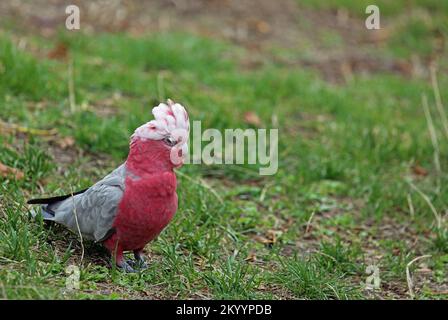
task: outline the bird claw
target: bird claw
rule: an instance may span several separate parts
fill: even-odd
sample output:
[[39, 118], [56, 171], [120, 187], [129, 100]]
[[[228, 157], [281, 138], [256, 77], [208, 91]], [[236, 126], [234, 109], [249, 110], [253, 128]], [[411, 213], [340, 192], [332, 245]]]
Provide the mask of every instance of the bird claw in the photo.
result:
[[136, 263], [136, 267], [140, 269], [140, 270], [144, 270], [148, 269], [148, 264], [143, 260], [138, 260], [140, 261], [135, 261]]
[[139, 257], [141, 258], [137, 258], [134, 260], [128, 260], [126, 261], [128, 265], [135, 269], [144, 270], [148, 268], [148, 264], [146, 262], [143, 257]]
[[131, 264], [126, 261], [125, 261], [120, 264], [116, 264], [118, 265], [116, 266], [124, 272], [129, 273], [135, 273], [138, 271], [136, 270], [131, 265]]

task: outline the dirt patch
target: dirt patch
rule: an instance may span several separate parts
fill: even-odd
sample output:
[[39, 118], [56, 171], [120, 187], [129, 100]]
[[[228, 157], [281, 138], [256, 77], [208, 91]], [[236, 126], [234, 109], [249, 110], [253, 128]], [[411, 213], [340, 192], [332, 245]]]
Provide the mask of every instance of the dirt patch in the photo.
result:
[[[49, 1], [39, 0], [31, 2], [25, 1], [4, 2], [0, 3], [0, 19], [14, 22], [13, 27], [20, 33], [37, 33], [45, 37], [55, 37], [58, 31], [65, 28], [66, 6], [74, 4], [80, 7], [81, 31], [88, 34], [100, 32], [124, 32], [136, 36], [171, 31], [189, 32], [203, 36], [224, 39], [245, 47], [251, 54], [241, 62], [242, 68], [257, 68], [270, 61], [280, 62], [298, 68], [304, 67], [317, 70], [326, 80], [337, 83], [349, 80], [353, 74], [387, 72], [406, 76], [418, 74], [422, 70], [420, 61], [395, 60], [391, 58], [373, 57], [368, 53], [370, 49], [380, 47], [393, 34], [394, 26], [389, 26], [377, 31], [370, 31], [365, 28], [363, 19], [351, 16], [346, 10], [313, 10], [300, 5], [294, 0], [273, 1], [267, 0], [159, 0], [149, 1], [127, 0], [104, 1], [56, 0]], [[272, 54], [271, 48], [293, 49], [295, 53], [286, 60]], [[326, 34], [332, 34], [341, 40], [335, 45], [325, 44], [321, 38]]]
[[44, 36], [53, 36], [59, 29], [64, 28], [66, 19], [65, 8], [72, 3], [80, 7], [81, 29], [86, 32], [128, 32], [136, 35], [156, 32], [176, 30], [191, 31], [205, 35], [214, 36], [218, 35], [238, 41], [252, 40], [255, 42], [261, 38], [278, 37], [285, 37], [285, 32], [296, 19], [297, 7], [293, 0], [274, 2], [266, 0], [249, 0], [245, 1], [231, 0], [163, 0], [148, 1], [128, 0], [105, 1], [55, 0], [50, 1], [40, 0], [31, 2], [23, 1], [17, 1], [0, 4], [1, 16], [18, 22], [20, 26], [30, 31], [37, 32]]
[[344, 55], [340, 57], [327, 57], [317, 61], [309, 60], [300, 61], [298, 63], [304, 66], [318, 70], [325, 80], [335, 83], [347, 82], [352, 80], [355, 74], [389, 73], [398, 74], [404, 76], [412, 76], [414, 73], [414, 68], [412, 64], [406, 60], [388, 59], [383, 59], [366, 55]]
[[[418, 232], [412, 222], [408, 221], [398, 221], [391, 217], [383, 217], [380, 223], [372, 220], [363, 221], [362, 229], [369, 234], [363, 241], [363, 249], [365, 253], [365, 260], [366, 264], [378, 265], [383, 268], [388, 268], [388, 264], [384, 261], [385, 257], [383, 253], [388, 252], [397, 258], [404, 256], [404, 264], [409, 263], [413, 258], [424, 255], [427, 249], [427, 245], [426, 240], [431, 237], [430, 232]], [[412, 269], [411, 272], [414, 284], [414, 291], [418, 294], [428, 290], [433, 294], [439, 292], [444, 292], [444, 288], [448, 287], [448, 282], [442, 283], [436, 277], [435, 272], [428, 267], [429, 258], [418, 262]], [[403, 267], [400, 272], [400, 281], [396, 275], [391, 275], [389, 270], [382, 270], [386, 278], [382, 283], [381, 292], [376, 293], [377, 297], [406, 299], [410, 298], [406, 277], [406, 269]], [[390, 249], [386, 249], [381, 245], [381, 241], [387, 241], [396, 241], [397, 246]], [[398, 244], [403, 244], [406, 249], [402, 250]]]

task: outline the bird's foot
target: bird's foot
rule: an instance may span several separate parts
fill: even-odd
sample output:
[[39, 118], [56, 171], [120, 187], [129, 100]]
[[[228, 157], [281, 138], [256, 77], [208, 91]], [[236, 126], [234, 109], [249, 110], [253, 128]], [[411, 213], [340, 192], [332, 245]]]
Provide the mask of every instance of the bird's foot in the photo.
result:
[[130, 259], [126, 261], [131, 267], [135, 269], [144, 270], [148, 268], [148, 265], [143, 257], [139, 256], [141, 257], [136, 257], [135, 260], [132, 260]]
[[127, 260], [126, 263], [136, 272], [147, 269], [148, 267], [146, 263], [144, 261], [143, 263], [139, 261], [133, 260]]
[[121, 263], [117, 263], [117, 267], [124, 272], [129, 273], [135, 273], [138, 271], [133, 268], [132, 264], [127, 261], [122, 261]]
[[134, 257], [135, 259], [131, 262], [134, 264], [130, 264], [135, 268], [139, 268], [137, 269], [143, 270], [148, 268], [148, 265], [144, 256], [144, 253], [142, 249], [138, 250], [135, 250], [134, 253]]

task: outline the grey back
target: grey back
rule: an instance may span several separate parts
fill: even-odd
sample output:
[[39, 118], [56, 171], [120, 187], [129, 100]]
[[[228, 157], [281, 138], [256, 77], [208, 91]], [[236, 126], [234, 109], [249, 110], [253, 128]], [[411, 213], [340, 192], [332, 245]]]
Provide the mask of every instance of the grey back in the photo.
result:
[[54, 218], [49, 219], [64, 225], [77, 234], [79, 230], [84, 238], [97, 241], [103, 240], [112, 228], [113, 222], [117, 213], [118, 206], [123, 196], [125, 187], [126, 169], [125, 164], [123, 164], [83, 193], [68, 198], [62, 201], [48, 205], [47, 210], [51, 210], [54, 214]]

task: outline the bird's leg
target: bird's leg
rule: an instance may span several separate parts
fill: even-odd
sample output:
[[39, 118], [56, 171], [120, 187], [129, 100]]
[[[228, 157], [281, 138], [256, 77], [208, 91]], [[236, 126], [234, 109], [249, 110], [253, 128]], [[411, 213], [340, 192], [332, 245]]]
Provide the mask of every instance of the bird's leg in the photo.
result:
[[129, 273], [135, 273], [136, 271], [129, 263], [122, 258], [121, 260], [116, 260], [116, 264], [118, 268], [119, 268], [123, 271]]
[[144, 257], [144, 253], [143, 248], [141, 248], [133, 251], [135, 260], [135, 264], [141, 269], [146, 269], [148, 266]]
[[104, 242], [105, 247], [108, 249], [111, 254], [112, 258], [112, 261], [115, 261], [116, 266], [122, 270], [122, 271], [132, 273], [137, 271], [126, 261], [125, 261], [123, 253], [123, 249], [116, 238], [115, 237], [110, 238]]

